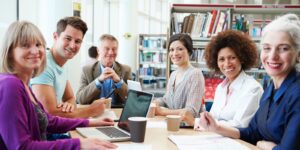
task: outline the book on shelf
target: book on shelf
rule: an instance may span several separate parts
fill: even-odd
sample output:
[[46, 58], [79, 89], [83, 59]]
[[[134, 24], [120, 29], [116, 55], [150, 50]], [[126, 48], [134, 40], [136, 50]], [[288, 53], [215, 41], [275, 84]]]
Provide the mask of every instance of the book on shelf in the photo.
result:
[[190, 60], [192, 61], [199, 62], [204, 62], [204, 49], [197, 49], [195, 50], [194, 50], [192, 55], [191, 56]]
[[216, 10], [212, 10], [211, 15], [212, 15], [208, 30], [207, 35], [206, 37], [210, 37], [212, 33], [213, 28], [215, 23], [218, 11]]
[[217, 26], [214, 32], [214, 34], [216, 34], [222, 31], [223, 31], [223, 27], [225, 23], [226, 19], [226, 15], [227, 17], [226, 13], [222, 12], [220, 12], [219, 18], [218, 22], [216, 26]]
[[190, 33], [192, 33], [190, 34], [194, 36], [196, 33], [196, 31], [198, 27], [199, 19], [200, 19], [199, 16], [200, 18], [199, 14], [199, 13], [195, 15], [194, 20], [192, 27], [192, 29]]
[[186, 29], [186, 33], [191, 33], [191, 29], [192, 30], [195, 18], [195, 15], [194, 14], [190, 14], [188, 18], [187, 28]]
[[212, 30], [210, 35], [214, 34], [216, 30], [217, 25], [219, 21], [221, 11], [219, 10], [217, 10], [217, 14], [214, 22]]

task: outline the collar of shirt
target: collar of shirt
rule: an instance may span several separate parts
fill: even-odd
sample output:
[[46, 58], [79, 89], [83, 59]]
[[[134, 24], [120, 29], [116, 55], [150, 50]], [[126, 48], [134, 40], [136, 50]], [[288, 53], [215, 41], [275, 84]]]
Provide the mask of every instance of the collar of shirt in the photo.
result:
[[63, 67], [59, 66], [55, 61], [53, 55], [51, 51], [47, 50], [46, 52], [48, 59], [46, 60], [50, 60], [46, 63], [51, 63], [53, 67], [54, 65], [56, 69], [59, 74], [62, 74], [63, 70]]
[[[295, 79], [296, 81], [296, 76], [297, 72], [294, 70], [293, 69], [285, 79], [278, 89], [273, 98], [274, 102], [278, 102], [278, 101], [283, 94], [285, 93], [288, 88], [294, 81]], [[266, 90], [265, 92], [266, 96], [261, 100], [264, 101], [270, 99], [272, 96], [272, 92], [274, 88], [274, 85], [272, 81], [270, 85]]]
[[[230, 85], [229, 89], [230, 91], [235, 90], [237, 90], [241, 88], [243, 84], [244, 80], [247, 76], [247, 74], [243, 71], [241, 71], [237, 78], [233, 81], [232, 82]], [[229, 86], [229, 81], [227, 77], [221, 84], [222, 88], [224, 88], [228, 86]]]

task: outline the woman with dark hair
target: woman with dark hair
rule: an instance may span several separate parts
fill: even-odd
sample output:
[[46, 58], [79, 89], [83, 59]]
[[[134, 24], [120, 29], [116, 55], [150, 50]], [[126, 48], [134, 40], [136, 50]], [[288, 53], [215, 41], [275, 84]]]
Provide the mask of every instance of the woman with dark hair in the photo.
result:
[[[165, 108], [160, 107], [156, 107], [156, 115], [182, 115], [182, 119], [189, 124], [193, 123], [193, 118], [198, 116], [201, 105], [201, 100], [204, 94], [204, 78], [202, 73], [200, 69], [193, 67], [190, 63], [190, 57], [193, 52], [193, 45], [192, 40], [190, 36], [186, 34], [176, 34], [172, 36], [171, 35], [168, 47], [169, 52], [169, 56], [173, 64], [178, 67], [176, 71], [173, 71], [168, 82], [167, 89], [166, 93], [163, 98], [157, 100], [160, 106], [164, 106]], [[187, 120], [187, 116], [190, 116], [192, 118], [191, 121]]]
[[[244, 71], [253, 67], [254, 67], [258, 59], [258, 51], [254, 42], [246, 35], [239, 31], [227, 30], [220, 33], [210, 41], [205, 50], [205, 59], [208, 67], [218, 73], [222, 73], [226, 77], [224, 81], [218, 85], [216, 90], [213, 104], [210, 113], [218, 123], [235, 127], [247, 127], [250, 121], [259, 107], [259, 101], [263, 92], [261, 85], [252, 77], [246, 74]], [[200, 126], [195, 126], [196, 130]]]
[[212, 131], [227, 137], [235, 138], [239, 138], [250, 143], [255, 144], [261, 149], [266, 150], [300, 150], [300, 144], [299, 142], [300, 136], [300, 76], [295, 67], [296, 63], [299, 58], [300, 44], [300, 21], [297, 15], [293, 14], [288, 14], [278, 18], [270, 23], [263, 29], [261, 41], [261, 51], [260, 58], [265, 69], [268, 74], [272, 79], [272, 81], [263, 94], [262, 99], [261, 97], [259, 108], [250, 122], [249, 126], [245, 128], [235, 128], [222, 125], [216, 121], [210, 113], [205, 112], [201, 114], [200, 120], [201, 127], [208, 131]]

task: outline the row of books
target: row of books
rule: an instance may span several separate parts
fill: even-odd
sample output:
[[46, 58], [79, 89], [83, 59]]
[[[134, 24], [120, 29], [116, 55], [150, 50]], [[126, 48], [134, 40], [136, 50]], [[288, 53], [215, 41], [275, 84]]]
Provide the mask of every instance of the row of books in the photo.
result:
[[150, 38], [150, 37], [148, 38], [146, 37], [140, 41], [140, 45], [141, 45], [145, 48], [165, 48], [166, 46], [166, 40], [161, 38]]
[[142, 76], [152, 76], [161, 77], [165, 77], [166, 72], [166, 68], [161, 68], [150, 67], [146, 68], [139, 68], [139, 75]]
[[205, 62], [204, 57], [204, 49], [197, 49], [193, 51], [193, 53], [190, 58], [191, 61], [200, 62]]
[[162, 63], [166, 62], [167, 58], [166, 54], [162, 53], [154, 52], [149, 52], [145, 53], [141, 52], [140, 54], [139, 52], [140, 62], [143, 63]]
[[234, 30], [238, 30], [248, 34], [252, 37], [261, 37], [261, 35], [262, 29], [272, 20], [255, 20], [253, 15], [247, 15], [247, 16], [243, 14], [238, 14], [234, 16], [234, 20], [232, 25], [232, 29]]
[[[205, 13], [188, 14], [182, 13], [173, 13], [172, 20], [172, 31], [175, 33], [188, 33], [193, 37], [210, 37], [228, 28], [228, 24], [230, 16], [230, 11], [212, 10], [212, 11]], [[181, 21], [180, 15], [185, 15]]]
[[[225, 11], [217, 10], [213, 10], [206, 13], [172, 13], [171, 28], [173, 33], [187, 33], [194, 37], [202, 37], [207, 38], [217, 34], [217, 33], [225, 30], [230, 28], [234, 30], [238, 30], [244, 32], [248, 34], [252, 37], [261, 37], [261, 32], [264, 26], [268, 24], [272, 20], [268, 19], [267, 20], [259, 19], [254, 19], [255, 17], [253, 15], [235, 14], [233, 20], [230, 14], [230, 10]], [[229, 26], [229, 22], [232, 22], [231, 26]]]

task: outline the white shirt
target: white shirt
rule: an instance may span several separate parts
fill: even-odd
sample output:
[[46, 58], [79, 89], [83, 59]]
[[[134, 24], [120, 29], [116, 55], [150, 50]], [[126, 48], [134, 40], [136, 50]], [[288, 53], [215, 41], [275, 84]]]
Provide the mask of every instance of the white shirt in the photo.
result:
[[261, 86], [253, 77], [249, 76], [243, 71], [238, 76], [230, 85], [227, 78], [221, 83], [217, 87], [213, 104], [210, 112], [212, 115], [219, 123], [235, 127], [247, 127], [250, 121], [256, 112], [259, 106], [259, 101], [262, 95], [263, 91]]

